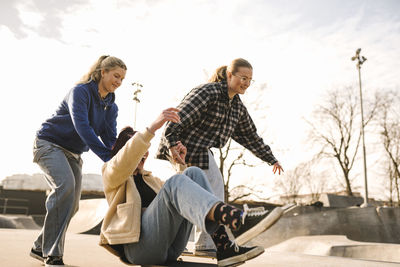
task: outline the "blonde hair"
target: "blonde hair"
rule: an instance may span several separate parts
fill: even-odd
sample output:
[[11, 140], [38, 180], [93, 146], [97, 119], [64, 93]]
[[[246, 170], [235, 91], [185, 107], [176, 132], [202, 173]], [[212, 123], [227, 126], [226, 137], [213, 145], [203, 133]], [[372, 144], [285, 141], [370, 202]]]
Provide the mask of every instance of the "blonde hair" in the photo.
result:
[[242, 67], [253, 69], [251, 64], [246, 60], [242, 58], [237, 58], [232, 61], [229, 66], [222, 66], [216, 69], [214, 73], [209, 80], [209, 82], [220, 82], [225, 81], [227, 80], [227, 76], [226, 72], [228, 71], [232, 73], [233, 74], [237, 73], [239, 68]]
[[79, 84], [83, 84], [87, 83], [91, 81], [95, 81], [98, 84], [101, 79], [101, 70], [109, 71], [117, 67], [119, 67], [125, 70], [127, 70], [127, 68], [124, 62], [120, 59], [112, 56], [104, 55], [100, 56], [98, 60], [94, 63], [87, 73], [82, 77], [78, 83]]

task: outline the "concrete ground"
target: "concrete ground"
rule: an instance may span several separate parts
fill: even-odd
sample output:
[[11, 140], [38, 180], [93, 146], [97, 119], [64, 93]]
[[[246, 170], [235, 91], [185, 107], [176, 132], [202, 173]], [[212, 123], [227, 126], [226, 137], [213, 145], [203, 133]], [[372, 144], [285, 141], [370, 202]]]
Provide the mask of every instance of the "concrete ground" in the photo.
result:
[[[395, 263], [380, 261], [355, 259], [346, 257], [328, 256], [300, 254], [299, 252], [287, 251], [283, 247], [275, 247], [275, 250], [270, 249], [266, 249], [265, 253], [241, 266], [255, 267], [268, 266], [294, 266], [298, 267], [303, 266], [350, 266], [355, 267], [384, 266], [400, 266], [400, 263]], [[108, 267], [127, 266], [122, 263], [114, 256], [98, 245], [99, 236], [93, 235], [88, 235], [67, 233], [65, 248], [64, 262], [70, 266], [79, 267], [77, 266], [92, 267], [106, 266]], [[37, 260], [30, 257], [29, 252], [33, 241], [40, 231], [36, 230], [10, 229], [0, 229], [0, 265], [6, 267], [43, 266], [43, 264]], [[202, 258], [188, 257], [182, 257], [186, 263], [177, 264], [174, 266], [216, 266], [216, 260]], [[299, 246], [310, 243], [318, 244], [318, 236], [314, 236], [314, 241], [308, 240], [303, 240], [299, 242]], [[284, 245], [288, 247], [294, 247], [293, 243]], [[383, 253], [381, 249], [380, 253]]]

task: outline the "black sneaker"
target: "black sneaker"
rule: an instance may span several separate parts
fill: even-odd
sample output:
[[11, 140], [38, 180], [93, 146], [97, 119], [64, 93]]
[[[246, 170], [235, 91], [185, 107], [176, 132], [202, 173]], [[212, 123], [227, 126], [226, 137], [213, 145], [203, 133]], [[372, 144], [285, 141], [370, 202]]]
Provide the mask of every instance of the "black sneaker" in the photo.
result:
[[286, 213], [297, 206], [293, 204], [288, 204], [281, 207], [277, 207], [272, 210], [269, 214], [268, 211], [263, 211], [259, 208], [254, 208], [250, 209], [244, 204], [244, 211], [242, 217], [242, 227], [236, 233], [232, 231], [236, 241], [240, 245], [244, 244], [248, 242], [269, 228], [282, 217], [282, 215]]
[[34, 250], [33, 247], [30, 252], [30, 256], [42, 262], [44, 262], [45, 258], [44, 259], [42, 251], [38, 250]]
[[264, 207], [250, 208], [248, 208], [247, 204], [243, 204], [243, 212], [241, 224], [240, 228], [237, 230], [231, 230], [235, 238], [242, 235], [244, 233], [255, 226], [264, 219], [268, 215], [269, 211], [264, 209]]
[[222, 252], [217, 252], [217, 256], [218, 266], [237, 266], [242, 264], [246, 261], [256, 257], [263, 253], [264, 252], [264, 248], [259, 246], [249, 247], [245, 247], [239, 246], [234, 242], [232, 242], [232, 244]]
[[45, 267], [52, 267], [65, 266], [63, 262], [62, 256], [48, 256], [46, 260], [44, 261], [45, 265]]

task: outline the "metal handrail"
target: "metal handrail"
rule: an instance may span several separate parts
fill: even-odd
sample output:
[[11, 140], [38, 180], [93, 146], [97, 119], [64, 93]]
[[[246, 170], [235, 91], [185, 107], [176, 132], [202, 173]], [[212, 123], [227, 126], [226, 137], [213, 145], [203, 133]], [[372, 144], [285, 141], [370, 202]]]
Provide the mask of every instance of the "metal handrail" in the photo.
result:
[[22, 206], [10, 205], [7, 203], [10, 201], [24, 202], [27, 204], [30, 202], [26, 199], [16, 198], [0, 198], [0, 202], [2, 200], [4, 201], [4, 205], [0, 205], [0, 211], [1, 209], [3, 210], [2, 214], [6, 214], [7, 212], [7, 208], [10, 209], [25, 210], [25, 215], [27, 215], [29, 210], [29, 207], [25, 206], [26, 207]]

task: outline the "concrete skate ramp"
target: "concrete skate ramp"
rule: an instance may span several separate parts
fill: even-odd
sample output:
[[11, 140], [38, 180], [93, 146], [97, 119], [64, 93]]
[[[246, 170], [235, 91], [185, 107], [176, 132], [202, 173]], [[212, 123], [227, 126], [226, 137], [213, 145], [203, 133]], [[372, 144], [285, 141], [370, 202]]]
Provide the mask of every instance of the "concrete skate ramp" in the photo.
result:
[[0, 215], [0, 228], [4, 228], [15, 229], [17, 228], [14, 222], [9, 217]]
[[292, 238], [274, 246], [267, 248], [271, 251], [282, 252], [288, 252], [311, 255], [326, 256], [332, 256], [354, 258], [366, 260], [373, 260], [400, 263], [400, 245], [398, 244], [377, 243], [367, 242], [361, 242], [350, 240], [347, 237], [339, 235], [325, 235], [323, 236], [304, 236]]
[[101, 226], [102, 221], [106, 213], [108, 208], [108, 204], [105, 198], [101, 198], [97, 199], [92, 199], [80, 200], [78, 212], [74, 216], [71, 220], [68, 229], [68, 233], [93, 234], [99, 234]]
[[319, 208], [308, 206], [303, 207], [297, 207], [286, 214], [270, 228], [252, 240], [252, 244], [264, 246], [266, 248], [298, 236], [329, 235], [343, 235], [352, 240], [364, 242], [393, 243], [400, 243], [400, 208], [378, 208], [374, 207], [362, 208], [357, 207], [351, 208]]
[[34, 219], [30, 216], [22, 215], [0, 215], [0, 228], [22, 229], [40, 229], [41, 227], [35, 223]]

